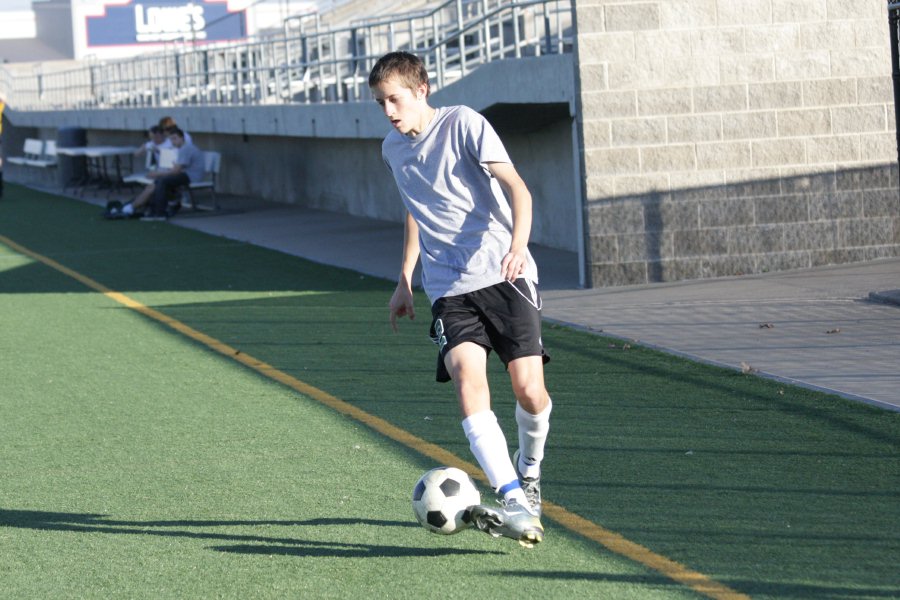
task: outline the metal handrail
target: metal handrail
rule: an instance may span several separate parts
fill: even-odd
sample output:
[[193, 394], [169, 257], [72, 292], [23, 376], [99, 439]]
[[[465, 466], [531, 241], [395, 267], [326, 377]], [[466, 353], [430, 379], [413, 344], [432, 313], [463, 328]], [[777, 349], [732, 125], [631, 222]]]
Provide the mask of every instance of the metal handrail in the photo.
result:
[[888, 1], [888, 8], [889, 37], [890, 41], [892, 72], [892, 82], [894, 101], [894, 114], [895, 122], [897, 153], [898, 163], [900, 163], [900, 2], [892, 2]]
[[[81, 67], [54, 73], [38, 71], [23, 75], [0, 70], [0, 90], [17, 110], [78, 109], [233, 104], [276, 104], [361, 101], [370, 97], [366, 75], [377, 58], [390, 50], [405, 49], [421, 55], [433, 77], [432, 86], [439, 89], [485, 63], [500, 59], [571, 51], [572, 0], [447, 0], [436, 7], [337, 28], [321, 28], [318, 18], [308, 30], [299, 16], [285, 20], [284, 34], [232, 44], [222, 43], [195, 46], [188, 42], [173, 44], [164, 51], [143, 57], [116, 61], [86, 61]], [[300, 33], [291, 35], [287, 21], [300, 20]]]

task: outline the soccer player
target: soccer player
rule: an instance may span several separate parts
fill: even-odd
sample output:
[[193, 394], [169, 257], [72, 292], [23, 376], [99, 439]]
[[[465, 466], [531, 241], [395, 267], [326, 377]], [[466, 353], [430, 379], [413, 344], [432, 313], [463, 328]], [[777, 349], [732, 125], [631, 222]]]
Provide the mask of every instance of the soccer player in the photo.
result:
[[[405, 52], [392, 52], [380, 58], [370, 73], [368, 86], [394, 128], [383, 141], [382, 155], [397, 184], [407, 211], [399, 282], [389, 302], [390, 322], [396, 332], [398, 317], [415, 318], [411, 283], [415, 266], [421, 256], [423, 285], [432, 305], [431, 337], [439, 347], [436, 380], [454, 382], [463, 419], [462, 425], [472, 451], [500, 499], [500, 508], [479, 506], [472, 510], [475, 526], [495, 536], [509, 536], [528, 548], [542, 541], [540, 467], [549, 428], [551, 402], [544, 383], [543, 364], [549, 360], [541, 343], [540, 297], [537, 290], [537, 267], [527, 247], [532, 219], [531, 196], [495, 131], [480, 114], [464, 106], [433, 108], [428, 104], [429, 88], [427, 72], [420, 58]], [[505, 437], [491, 408], [487, 376], [487, 356], [492, 349], [505, 362], [517, 402], [515, 415], [520, 447], [511, 461]]]

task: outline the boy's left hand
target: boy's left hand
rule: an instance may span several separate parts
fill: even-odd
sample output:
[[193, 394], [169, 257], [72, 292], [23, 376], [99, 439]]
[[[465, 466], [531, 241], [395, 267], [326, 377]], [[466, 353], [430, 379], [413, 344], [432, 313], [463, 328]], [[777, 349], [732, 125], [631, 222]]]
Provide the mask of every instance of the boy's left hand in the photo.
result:
[[510, 250], [504, 257], [501, 264], [501, 273], [505, 280], [512, 282], [516, 280], [518, 276], [524, 273], [527, 265], [527, 256], [524, 250]]

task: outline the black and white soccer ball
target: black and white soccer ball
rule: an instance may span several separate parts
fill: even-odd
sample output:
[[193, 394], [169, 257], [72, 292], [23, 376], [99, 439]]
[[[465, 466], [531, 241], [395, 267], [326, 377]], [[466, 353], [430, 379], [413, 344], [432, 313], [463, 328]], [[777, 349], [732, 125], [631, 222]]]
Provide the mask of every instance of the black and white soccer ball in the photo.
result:
[[418, 480], [413, 491], [412, 500], [413, 511], [419, 523], [433, 533], [448, 535], [456, 533], [471, 526], [469, 507], [480, 503], [480, 494], [474, 483], [467, 473], [457, 468], [449, 467], [440, 467], [428, 471]]

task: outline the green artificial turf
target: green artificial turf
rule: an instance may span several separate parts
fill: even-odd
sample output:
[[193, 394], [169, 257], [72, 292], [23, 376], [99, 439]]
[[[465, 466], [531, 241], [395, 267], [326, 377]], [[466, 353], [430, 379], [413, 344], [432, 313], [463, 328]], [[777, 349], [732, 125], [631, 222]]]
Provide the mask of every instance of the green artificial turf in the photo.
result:
[[[693, 591], [548, 521], [546, 542], [532, 551], [471, 531], [447, 538], [428, 534], [413, 522], [408, 501], [413, 482], [433, 462], [318, 404], [0, 244], [0, 580], [11, 597], [409, 597], [607, 597], [611, 598], [696, 597]], [[546, 375], [555, 406], [544, 476], [545, 498], [743, 593], [762, 598], [879, 598], [900, 596], [900, 416], [831, 396], [699, 364], [622, 342], [548, 325], [543, 338], [553, 358]], [[7, 184], [0, 208], [1, 235], [471, 461], [450, 386], [433, 383], [434, 349], [427, 337], [427, 300], [419, 296], [418, 320], [391, 334], [386, 307], [393, 283], [161, 223], [105, 222], [93, 206]], [[513, 402], [502, 368], [491, 361], [495, 409], [513, 442]]]

